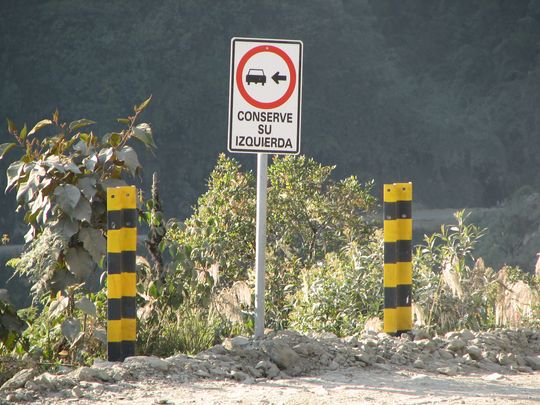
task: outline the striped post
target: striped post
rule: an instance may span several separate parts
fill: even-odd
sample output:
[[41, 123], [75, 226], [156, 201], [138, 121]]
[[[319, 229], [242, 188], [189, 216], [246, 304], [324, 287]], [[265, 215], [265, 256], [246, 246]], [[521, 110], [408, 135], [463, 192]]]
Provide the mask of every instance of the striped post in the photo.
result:
[[384, 184], [384, 191], [383, 205], [384, 213], [384, 311], [384, 322], [383, 329], [385, 333], [393, 334], [397, 333], [396, 307], [397, 295], [396, 296], [397, 276], [397, 206], [397, 193], [394, 184]]
[[137, 217], [136, 208], [136, 188], [132, 186], [107, 188], [107, 223], [108, 227], [107, 244], [107, 255], [108, 271], [107, 276], [108, 318], [107, 327], [108, 361], [123, 361], [126, 357], [135, 355], [136, 329], [136, 269], [135, 265], [137, 236], [136, 221]]
[[412, 283], [412, 183], [396, 183], [395, 188], [397, 195], [397, 274], [396, 285], [397, 310], [396, 314], [397, 320], [397, 333], [401, 334], [412, 330], [412, 309], [411, 305]]

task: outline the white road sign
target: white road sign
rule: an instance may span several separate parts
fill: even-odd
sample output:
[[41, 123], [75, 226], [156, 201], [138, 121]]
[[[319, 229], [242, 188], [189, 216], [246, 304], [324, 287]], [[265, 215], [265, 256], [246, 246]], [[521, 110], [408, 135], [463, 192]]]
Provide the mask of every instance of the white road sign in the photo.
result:
[[231, 152], [286, 154], [298, 154], [300, 150], [302, 65], [302, 53], [303, 45], [301, 41], [291, 40], [232, 38], [231, 51], [229, 114], [228, 149]]

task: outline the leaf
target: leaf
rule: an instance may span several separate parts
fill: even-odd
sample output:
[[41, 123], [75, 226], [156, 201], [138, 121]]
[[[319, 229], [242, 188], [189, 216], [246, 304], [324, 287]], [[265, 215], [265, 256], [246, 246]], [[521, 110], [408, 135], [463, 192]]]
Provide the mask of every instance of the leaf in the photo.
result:
[[53, 319], [61, 315], [68, 306], [69, 304], [69, 298], [66, 296], [52, 302], [50, 306], [48, 311], [49, 313], [49, 319]]
[[14, 123], [11, 119], [7, 118], [8, 128], [9, 133], [15, 135], [17, 131], [17, 129]]
[[133, 128], [133, 136], [141, 141], [147, 146], [154, 148], [156, 148], [152, 133], [152, 130], [149, 124], [145, 123], [142, 123]]
[[83, 296], [80, 300], [75, 303], [75, 307], [80, 310], [84, 312], [84, 313], [93, 317], [97, 317], [97, 311], [95, 306], [93, 302], [88, 298]]
[[81, 197], [76, 207], [72, 211], [68, 212], [66, 211], [72, 218], [77, 219], [83, 221], [91, 222], [92, 212], [91, 206], [89, 201], [85, 197]]
[[107, 143], [115, 147], [119, 145], [122, 139], [122, 135], [118, 133], [108, 133], [103, 136], [102, 141], [103, 143]]
[[87, 119], [83, 119], [85, 118], [78, 120], [74, 121], [69, 124], [69, 129], [73, 131], [85, 126], [91, 125], [96, 123], [97, 122]]
[[135, 107], [135, 111], [138, 112], [142, 111], [143, 110], [147, 107], [150, 102], [152, 98], [152, 95], [150, 95], [150, 97], [138, 106]]
[[103, 164], [107, 162], [113, 157], [114, 153], [113, 148], [107, 148], [100, 150], [98, 154], [98, 159], [99, 163]]
[[61, 327], [62, 334], [71, 342], [75, 341], [79, 334], [81, 330], [81, 324], [79, 320], [71, 317], [67, 318], [62, 322]]
[[73, 211], [79, 202], [81, 197], [81, 193], [78, 188], [70, 184], [67, 184], [56, 187], [54, 194], [57, 203], [63, 211], [68, 213]]
[[131, 147], [126, 145], [122, 147], [122, 149], [116, 152], [116, 157], [125, 164], [132, 174], [135, 174], [137, 168], [141, 167], [137, 155], [136, 151]]
[[58, 233], [68, 240], [75, 234], [78, 232], [79, 228], [78, 222], [66, 216], [63, 216], [52, 226], [56, 233]]
[[7, 176], [7, 184], [6, 191], [7, 191], [19, 180], [20, 176], [21, 173], [24, 168], [24, 162], [20, 161], [15, 161], [9, 166], [6, 172]]
[[94, 337], [98, 340], [102, 342], [103, 344], [107, 344], [107, 333], [105, 330], [105, 329], [100, 328], [96, 328], [93, 333]]
[[68, 268], [79, 280], [84, 281], [91, 273], [94, 268], [94, 263], [91, 256], [87, 251], [80, 247], [71, 247], [67, 252], [65, 256], [66, 262]]
[[96, 166], [98, 162], [98, 157], [95, 155], [93, 155], [89, 157], [85, 159], [84, 159], [83, 163], [85, 164], [86, 169], [90, 171], [94, 171]]
[[32, 129], [28, 134], [28, 136], [32, 135], [44, 127], [50, 125], [54, 123], [52, 121], [48, 119], [44, 119], [44, 120], [39, 121]]
[[19, 136], [20, 139], [24, 141], [26, 139], [28, 130], [26, 124], [24, 124], [23, 128], [20, 133]]
[[98, 263], [101, 259], [106, 253], [106, 240], [101, 231], [90, 227], [86, 227], [81, 229], [79, 233], [79, 238], [83, 244], [84, 248], [90, 253], [94, 262]]
[[15, 143], [5, 143], [0, 145], [0, 161], [4, 156], [4, 155], [16, 146], [18, 145]]
[[128, 125], [130, 124], [130, 120], [126, 118], [118, 118], [117, 120], [118, 122], [123, 124]]
[[127, 184], [124, 180], [112, 178], [109, 178], [101, 182], [101, 186], [105, 192], [108, 188], [115, 187], [120, 187], [127, 186]]
[[87, 176], [80, 178], [77, 183], [77, 186], [86, 198], [91, 201], [94, 196], [95, 196], [96, 192], [95, 186], [96, 184], [96, 180], [94, 177], [90, 176]]

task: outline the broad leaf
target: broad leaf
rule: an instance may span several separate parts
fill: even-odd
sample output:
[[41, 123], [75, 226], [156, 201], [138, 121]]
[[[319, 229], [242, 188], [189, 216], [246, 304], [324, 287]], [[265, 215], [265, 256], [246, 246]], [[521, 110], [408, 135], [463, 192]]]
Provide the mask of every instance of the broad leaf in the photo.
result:
[[130, 124], [130, 120], [126, 118], [118, 118], [117, 120], [118, 122], [123, 124], [128, 125]]
[[96, 328], [93, 333], [93, 335], [96, 339], [100, 341], [104, 344], [107, 344], [107, 333], [105, 329], [101, 328]]
[[94, 263], [91, 256], [87, 251], [80, 247], [73, 247], [68, 250], [65, 257], [67, 266], [68, 268], [79, 280], [84, 281], [91, 273], [94, 268]]
[[93, 259], [96, 263], [100, 261], [102, 257], [106, 254], [106, 240], [101, 231], [90, 227], [85, 227], [80, 230], [79, 234], [79, 238], [83, 244], [84, 248], [89, 252]]
[[83, 221], [91, 222], [92, 211], [90, 203], [85, 197], [81, 197], [77, 205], [74, 209], [70, 211], [66, 211], [73, 219], [77, 219]]
[[103, 164], [107, 162], [113, 157], [114, 153], [113, 148], [106, 148], [99, 151], [98, 158], [99, 163]]
[[122, 147], [122, 149], [116, 152], [116, 156], [119, 160], [124, 162], [127, 167], [133, 175], [135, 174], [137, 169], [141, 166], [138, 159], [137, 155], [135, 151], [132, 147], [126, 145]]
[[93, 121], [88, 119], [82, 119], [71, 122], [69, 125], [69, 129], [73, 131], [85, 126], [86, 126], [97, 123]]
[[4, 155], [17, 145], [16, 143], [5, 143], [0, 145], [0, 161], [4, 156]]
[[76, 187], [70, 184], [66, 184], [56, 187], [54, 193], [55, 197], [58, 204], [62, 210], [68, 213], [73, 211], [79, 202], [81, 198], [81, 194], [80, 190]]
[[77, 183], [77, 187], [78, 187], [85, 197], [91, 201], [95, 194], [96, 194], [96, 190], [95, 186], [96, 184], [96, 180], [94, 177], [90, 176], [86, 176], [79, 179]]
[[93, 302], [88, 298], [83, 296], [80, 300], [75, 303], [75, 307], [80, 310], [84, 312], [84, 313], [93, 317], [97, 317], [97, 311], [95, 306]]
[[28, 131], [26, 124], [25, 123], [19, 135], [20, 139], [24, 141], [26, 139]]
[[73, 285], [77, 283], [76, 276], [65, 268], [62, 268], [55, 271], [50, 281], [50, 290], [54, 295], [59, 291], [63, 291], [68, 287]]
[[62, 216], [62, 218], [57, 221], [53, 226], [54, 231], [59, 234], [67, 240], [69, 240], [72, 236], [78, 232], [79, 228], [78, 222], [66, 216]]
[[156, 146], [153, 137], [152, 130], [149, 124], [145, 123], [142, 123], [133, 128], [133, 135], [147, 146], [154, 148], [156, 148]]
[[71, 318], [67, 318], [62, 322], [61, 327], [62, 334], [71, 342], [75, 341], [79, 334], [81, 330], [81, 324], [79, 320], [74, 318], [69, 317]]
[[95, 155], [93, 155], [83, 160], [83, 164], [85, 165], [86, 169], [93, 172], [98, 162], [98, 157]]
[[101, 186], [105, 192], [108, 188], [115, 187], [120, 187], [127, 186], [127, 184], [124, 180], [112, 178], [109, 178], [101, 182]]
[[20, 161], [14, 161], [8, 168], [6, 172], [7, 176], [7, 184], [6, 191], [8, 191], [19, 179], [20, 175], [24, 168], [24, 162]]
[[118, 133], [108, 133], [103, 136], [102, 141], [104, 143], [108, 143], [112, 146], [116, 146], [115, 147], [119, 145], [122, 139], [122, 135]]
[[48, 119], [44, 119], [37, 123], [28, 134], [28, 136], [32, 135], [44, 127], [50, 125], [54, 123], [52, 121]]
[[49, 307], [49, 319], [53, 319], [61, 315], [67, 308], [69, 304], [69, 298], [67, 297], [61, 297], [63, 298], [53, 301]]

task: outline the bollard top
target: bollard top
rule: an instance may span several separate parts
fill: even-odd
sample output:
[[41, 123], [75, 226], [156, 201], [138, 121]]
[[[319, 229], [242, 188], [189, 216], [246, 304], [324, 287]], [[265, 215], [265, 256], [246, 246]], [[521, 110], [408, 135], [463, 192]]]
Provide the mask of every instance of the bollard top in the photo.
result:
[[395, 183], [393, 184], [384, 184], [384, 188], [383, 197], [384, 202], [396, 202], [397, 200], [397, 192], [396, 188]]
[[125, 209], [136, 209], [136, 186], [123, 186], [121, 187], [111, 187], [107, 188], [107, 211], [113, 211]]
[[397, 201], [412, 201], [413, 197], [413, 187], [412, 182], [408, 182], [406, 183], [394, 183], [394, 185], [397, 195]]

